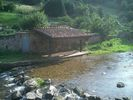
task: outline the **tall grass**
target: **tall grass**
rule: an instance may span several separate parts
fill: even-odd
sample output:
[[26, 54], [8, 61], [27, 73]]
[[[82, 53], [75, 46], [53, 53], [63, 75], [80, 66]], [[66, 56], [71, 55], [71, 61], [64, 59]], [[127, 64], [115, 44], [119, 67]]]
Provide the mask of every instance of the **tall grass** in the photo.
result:
[[114, 38], [114, 39], [103, 41], [103, 42], [92, 45], [87, 45], [86, 47], [87, 51], [91, 54], [97, 54], [95, 55], [99, 54], [103, 54], [117, 52], [121, 52], [132, 51], [133, 49], [133, 45], [128, 44], [128, 45], [124, 43], [126, 41], [123, 41], [119, 38]]

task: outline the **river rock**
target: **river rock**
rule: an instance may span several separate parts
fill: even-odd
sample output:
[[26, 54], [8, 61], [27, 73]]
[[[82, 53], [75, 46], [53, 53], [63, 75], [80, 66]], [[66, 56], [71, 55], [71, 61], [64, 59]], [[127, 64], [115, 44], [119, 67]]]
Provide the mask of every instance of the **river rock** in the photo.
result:
[[28, 80], [24, 82], [24, 85], [27, 85], [25, 86], [31, 90], [35, 89], [35, 88], [39, 87], [39, 85], [36, 79], [37, 78], [33, 78], [33, 79]]
[[8, 84], [4, 85], [4, 86], [10, 88], [8, 87], [13, 87], [17, 84], [13, 83]]
[[36, 95], [34, 91], [30, 92], [29, 91], [26, 95], [26, 99], [31, 100], [35, 100], [36, 99]]
[[88, 100], [102, 100], [100, 97], [96, 96], [90, 96], [89, 95]]
[[13, 88], [15, 89], [10, 90], [11, 94], [11, 96], [12, 100], [20, 98], [22, 98], [25, 91], [25, 87], [24, 86], [21, 86], [17, 87]]
[[83, 93], [82, 97], [85, 98], [85, 99], [90, 97], [91, 95], [88, 93]]
[[73, 90], [73, 92], [77, 94], [78, 96], [82, 96], [84, 92], [83, 91], [83, 90], [78, 87], [75, 87]]
[[34, 92], [36, 93], [36, 97], [39, 99], [42, 99], [43, 94], [42, 93], [41, 89], [38, 89]]
[[65, 100], [80, 100], [80, 98], [77, 94], [73, 93], [69, 94], [65, 96]]
[[117, 98], [114, 99], [117, 100], [121, 100], [123, 99]]
[[125, 85], [123, 82], [118, 82], [117, 85], [118, 88], [122, 88], [126, 86]]
[[126, 100], [131, 100], [131, 99], [127, 97], [124, 97], [121, 99]]

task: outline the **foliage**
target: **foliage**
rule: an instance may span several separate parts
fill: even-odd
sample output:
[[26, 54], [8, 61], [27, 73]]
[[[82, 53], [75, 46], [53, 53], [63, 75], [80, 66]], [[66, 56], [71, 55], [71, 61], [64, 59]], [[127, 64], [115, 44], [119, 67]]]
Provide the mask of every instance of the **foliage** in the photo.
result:
[[16, 4], [15, 12], [17, 13], [24, 14], [28, 14], [34, 12], [38, 10], [38, 8], [34, 6], [24, 5], [19, 5], [21, 4], [17, 5]]
[[5, 63], [6, 61], [6, 63], [11, 62], [21, 61], [28, 60], [37, 60], [41, 59], [41, 56], [39, 54], [27, 53], [23, 53], [19, 51], [14, 51], [4, 50], [0, 50], [0, 59], [1, 63]]
[[91, 32], [105, 34], [103, 35], [114, 34], [119, 33], [121, 30], [121, 25], [117, 18], [113, 16], [101, 17], [96, 13], [92, 13], [92, 14], [85, 16], [76, 17], [75, 24], [74, 24], [76, 28], [78, 28], [85, 29], [89, 31], [90, 30]]
[[37, 84], [40, 86], [38, 87], [43, 86], [45, 85], [45, 81], [44, 80], [40, 78], [36, 78]]
[[123, 41], [119, 38], [115, 38], [113, 39], [107, 40], [100, 43], [99, 43], [92, 45], [87, 45], [86, 49], [87, 49], [90, 54], [102, 54], [116, 52], [122, 52], [129, 51], [133, 50], [133, 46], [131, 45], [127, 45], [123, 42], [125, 41]]
[[42, 1], [40, 0], [21, 0], [22, 3], [28, 5], [35, 5], [40, 3]]
[[63, 0], [49, 0], [49, 2], [45, 5], [44, 10], [45, 8], [45, 13], [50, 17], [59, 17], [67, 15], [66, 14], [65, 6], [64, 5]]
[[73, 21], [74, 21], [71, 17], [67, 16], [63, 16], [65, 17], [60, 17], [56, 18], [56, 22], [57, 20], [59, 24], [64, 25], [73, 26]]
[[0, 10], [4, 9], [3, 8], [3, 0], [0, 0]]
[[10, 3], [6, 3], [2, 5], [1, 11], [9, 12], [13, 12], [15, 9], [15, 4], [12, 2], [8, 2]]
[[9, 28], [5, 28], [0, 31], [0, 36], [7, 36], [16, 34], [16, 31], [13, 29]]
[[46, 15], [44, 13], [40, 12], [34, 12], [34, 13], [27, 15], [25, 15], [20, 23], [21, 28], [24, 29], [30, 29], [30, 30], [34, 28], [40, 27], [44, 27], [48, 25], [48, 21]]

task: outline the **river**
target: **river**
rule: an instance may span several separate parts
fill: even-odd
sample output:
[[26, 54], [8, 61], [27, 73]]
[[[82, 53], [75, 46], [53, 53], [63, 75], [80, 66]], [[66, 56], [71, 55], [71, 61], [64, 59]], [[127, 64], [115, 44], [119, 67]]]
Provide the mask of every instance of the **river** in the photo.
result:
[[[57, 84], [61, 82], [63, 82], [73, 84], [82, 88], [90, 94], [99, 96], [103, 98], [110, 97], [120, 97], [127, 96], [131, 98], [133, 98], [133, 53], [126, 52], [128, 53], [118, 53], [110, 54], [95, 56], [84, 56], [72, 58], [59, 63], [46, 65], [36, 66], [37, 67], [30, 70], [32, 71], [28, 74], [31, 76], [36, 77], [40, 77], [46, 79], [50, 78]], [[116, 86], [118, 82], [122, 82], [126, 85], [125, 86], [124, 88], [117, 88]], [[0, 89], [2, 89], [2, 86], [0, 86], [1, 87]]]

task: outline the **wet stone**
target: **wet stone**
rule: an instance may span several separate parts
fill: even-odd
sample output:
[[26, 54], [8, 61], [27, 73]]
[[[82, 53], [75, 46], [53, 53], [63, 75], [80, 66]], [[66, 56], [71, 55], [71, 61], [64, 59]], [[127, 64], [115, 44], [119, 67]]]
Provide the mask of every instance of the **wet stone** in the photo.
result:
[[117, 98], [114, 99], [117, 100], [121, 100], [123, 99]]
[[83, 90], [78, 87], [75, 87], [73, 90], [73, 92], [77, 94], [78, 96], [82, 96], [83, 94]]
[[95, 96], [92, 96], [88, 97], [88, 100], [103, 100], [99, 97]]
[[118, 82], [117, 84], [117, 88], [124, 88], [125, 86], [126, 85], [122, 82]]
[[131, 99], [127, 97], [124, 97], [121, 99], [126, 100], [131, 100]]

